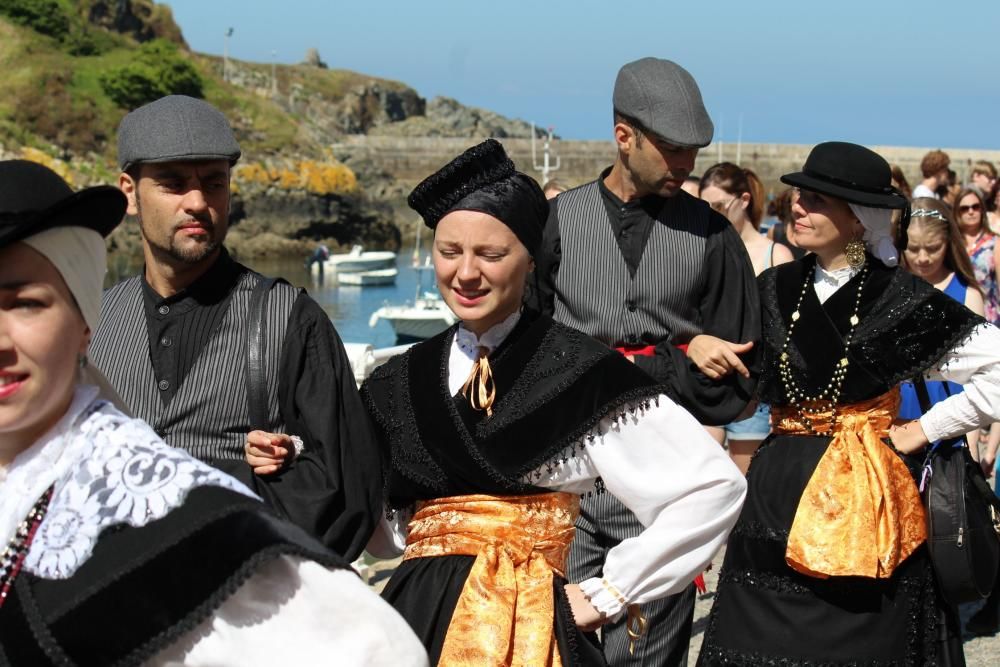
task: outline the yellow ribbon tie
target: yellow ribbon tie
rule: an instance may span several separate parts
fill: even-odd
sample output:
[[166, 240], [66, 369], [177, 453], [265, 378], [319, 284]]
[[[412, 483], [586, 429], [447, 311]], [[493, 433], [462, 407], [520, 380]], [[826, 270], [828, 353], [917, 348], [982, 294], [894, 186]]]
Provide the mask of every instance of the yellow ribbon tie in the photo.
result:
[[492, 417], [492, 407], [496, 394], [496, 390], [488, 357], [488, 348], [480, 346], [478, 350], [478, 356], [468, 378], [462, 387], [461, 392], [475, 410], [487, 412], [487, 417]]
[[476, 557], [456, 604], [444, 641], [439, 664], [464, 667], [496, 666], [555, 667], [562, 664], [555, 637], [553, 573], [563, 574], [580, 502], [577, 495], [557, 492], [543, 494], [507, 497], [483, 495], [456, 496], [438, 499], [419, 505], [410, 523], [404, 559], [453, 555], [471, 555]]
[[[882, 441], [898, 411], [899, 388], [871, 400], [838, 408], [836, 416], [828, 415], [822, 429], [828, 428], [833, 417], [833, 436], [802, 493], [790, 531], [786, 551], [786, 561], [792, 569], [812, 577], [851, 576], [886, 579], [926, 538], [926, 522], [919, 491], [908, 469], [895, 452]], [[783, 406], [772, 410], [775, 432], [781, 434], [807, 434], [811, 432], [798, 419], [794, 409]]]

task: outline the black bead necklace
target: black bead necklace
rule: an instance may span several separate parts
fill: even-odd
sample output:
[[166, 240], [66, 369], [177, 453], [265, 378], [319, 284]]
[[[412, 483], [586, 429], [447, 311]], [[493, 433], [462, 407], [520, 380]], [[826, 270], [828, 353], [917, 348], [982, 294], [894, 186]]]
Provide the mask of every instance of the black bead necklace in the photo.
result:
[[[807, 395], [795, 380], [790, 363], [789, 345], [796, 325], [801, 316], [801, 306], [808, 289], [814, 284], [816, 267], [807, 275], [794, 312], [789, 323], [778, 366], [787, 402], [795, 408], [801, 420], [809, 430], [818, 435], [830, 435], [834, 426], [837, 406], [849, 364], [847, 351], [860, 320], [859, 313], [862, 291], [868, 268], [866, 263], [860, 270], [854, 311], [850, 319], [851, 327], [844, 339], [844, 354], [837, 364], [832, 377], [825, 388], [815, 395]], [[829, 413], [829, 428], [817, 432], [814, 425], [816, 418], [825, 413]]]
[[50, 486], [35, 503], [31, 510], [18, 526], [16, 531], [0, 557], [0, 607], [5, 602], [11, 587], [23, 564], [39, 526], [45, 517], [53, 492], [54, 487]]

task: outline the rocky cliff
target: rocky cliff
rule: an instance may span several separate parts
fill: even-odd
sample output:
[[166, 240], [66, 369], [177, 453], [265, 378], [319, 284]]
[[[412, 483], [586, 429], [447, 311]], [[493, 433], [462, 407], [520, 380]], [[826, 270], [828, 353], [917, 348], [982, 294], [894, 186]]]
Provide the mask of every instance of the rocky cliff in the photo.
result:
[[[127, 110], [167, 93], [182, 91], [204, 97], [228, 115], [245, 154], [233, 177], [234, 195], [232, 245], [241, 254], [304, 252], [318, 242], [394, 247], [400, 236], [400, 209], [406, 186], [366, 155], [333, 154], [328, 147], [351, 135], [464, 137], [529, 137], [531, 126], [442, 97], [428, 102], [405, 84], [350, 71], [327, 68], [314, 48], [301, 65], [276, 65], [231, 60], [224, 74], [222, 58], [191, 52], [167, 5], [147, 0], [0, 0], [0, 66], [5, 73], [5, 95], [0, 98], [0, 159], [24, 157], [51, 165], [76, 187], [117, 181], [114, 129]], [[120, 253], [134, 253], [138, 245], [137, 225], [124, 225], [111, 244]]]

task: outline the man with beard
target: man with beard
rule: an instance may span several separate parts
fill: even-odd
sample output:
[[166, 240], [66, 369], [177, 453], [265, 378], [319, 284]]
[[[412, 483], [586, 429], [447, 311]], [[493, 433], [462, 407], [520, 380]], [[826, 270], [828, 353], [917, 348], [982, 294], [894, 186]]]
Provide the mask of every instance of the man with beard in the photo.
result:
[[[757, 366], [752, 344], [760, 337], [758, 296], [754, 274], [742, 241], [723, 213], [682, 190], [700, 148], [709, 144], [714, 130], [693, 77], [676, 63], [655, 58], [644, 58], [620, 68], [613, 93], [614, 136], [618, 153], [615, 163], [593, 181], [561, 194], [552, 201], [541, 248], [536, 256], [536, 306], [562, 323], [577, 328], [619, 351], [663, 385], [665, 392], [704, 424], [719, 425], [735, 421], [753, 394]], [[686, 665], [696, 592], [692, 584], [672, 596], [644, 605], [641, 611], [648, 624], [647, 636], [629, 651], [630, 633], [623, 619], [604, 627], [601, 635], [609, 665]], [[598, 576], [609, 549], [643, 531], [638, 519], [609, 493], [583, 498], [568, 567], [572, 582]], [[739, 371], [721, 379], [720, 370], [731, 366]]]
[[[183, 96], [168, 96], [128, 113], [118, 128], [119, 186], [128, 199], [128, 213], [139, 218], [145, 264], [142, 272], [105, 292], [100, 323], [91, 347], [92, 360], [106, 374], [135, 416], [147, 421], [164, 440], [246, 483], [274, 508], [347, 559], [355, 559], [363, 549], [381, 513], [381, 473], [379, 456], [342, 342], [321, 307], [302, 290], [266, 278], [235, 261], [223, 246], [229, 223], [231, 169], [242, 153], [225, 116], [206, 102]], [[278, 469], [259, 468], [256, 476], [248, 463], [257, 457], [289, 460]]]

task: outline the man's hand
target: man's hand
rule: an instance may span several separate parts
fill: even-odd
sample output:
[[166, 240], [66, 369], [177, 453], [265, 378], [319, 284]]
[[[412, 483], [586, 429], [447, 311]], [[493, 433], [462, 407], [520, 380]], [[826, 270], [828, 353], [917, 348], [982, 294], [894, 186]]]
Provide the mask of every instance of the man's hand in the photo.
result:
[[913, 420], [901, 425], [894, 425], [889, 430], [889, 437], [894, 447], [899, 451], [905, 454], [912, 454], [924, 448], [928, 444], [928, 440], [923, 430], [919, 420]]
[[707, 334], [701, 334], [694, 337], [688, 344], [687, 355], [697, 366], [701, 372], [711, 379], [718, 380], [733, 372], [738, 373], [745, 378], [749, 378], [750, 373], [738, 356], [750, 351], [754, 345], [752, 341], [744, 343], [732, 343]]
[[566, 584], [565, 590], [576, 625], [585, 632], [593, 632], [608, 622], [607, 617], [593, 606], [577, 584]]
[[246, 462], [252, 467], [255, 474], [260, 475], [268, 475], [280, 470], [291, 457], [294, 450], [294, 445], [289, 435], [280, 433], [272, 433], [256, 430], [248, 433], [245, 448]]

